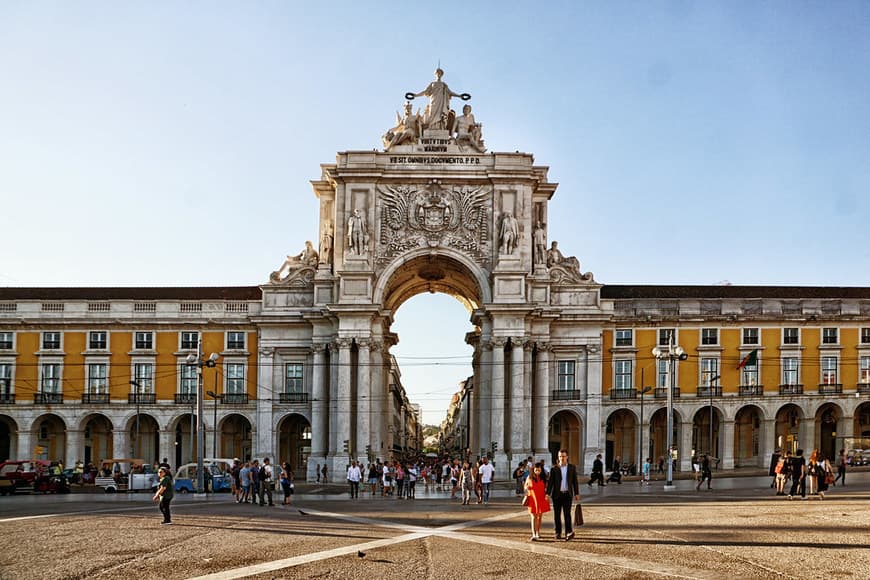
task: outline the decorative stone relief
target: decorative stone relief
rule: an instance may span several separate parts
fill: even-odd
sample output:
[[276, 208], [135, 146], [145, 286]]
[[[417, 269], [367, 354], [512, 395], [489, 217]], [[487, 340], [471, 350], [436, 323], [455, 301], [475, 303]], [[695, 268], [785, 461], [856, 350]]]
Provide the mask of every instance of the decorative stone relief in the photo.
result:
[[424, 247], [451, 247], [463, 251], [481, 264], [486, 264], [489, 258], [490, 245], [488, 231], [488, 203], [491, 190], [487, 187], [455, 186], [450, 189], [444, 188], [436, 179], [426, 186], [412, 185], [380, 186], [380, 241], [376, 258], [379, 266], [383, 266], [395, 257], [415, 248]]
[[311, 285], [319, 259], [317, 252], [310, 241], [305, 241], [305, 248], [300, 254], [293, 256], [288, 255], [284, 262], [278, 269], [270, 274], [270, 283], [298, 287], [305, 287]]
[[547, 251], [547, 260], [546, 264], [549, 269], [550, 279], [554, 284], [566, 284], [590, 282], [594, 282], [593, 275], [591, 272], [581, 273], [579, 260], [573, 256], [565, 257], [558, 248], [558, 242], [553, 241], [550, 250]]

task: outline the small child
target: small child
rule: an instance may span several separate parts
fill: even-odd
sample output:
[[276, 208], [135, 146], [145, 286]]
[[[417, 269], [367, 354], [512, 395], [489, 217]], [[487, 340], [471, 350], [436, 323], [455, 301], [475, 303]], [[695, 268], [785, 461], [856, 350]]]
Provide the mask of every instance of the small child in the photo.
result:
[[650, 469], [651, 467], [650, 462], [650, 458], [646, 458], [643, 467], [643, 475], [639, 485], [643, 486], [644, 484], [649, 485], [650, 475]]

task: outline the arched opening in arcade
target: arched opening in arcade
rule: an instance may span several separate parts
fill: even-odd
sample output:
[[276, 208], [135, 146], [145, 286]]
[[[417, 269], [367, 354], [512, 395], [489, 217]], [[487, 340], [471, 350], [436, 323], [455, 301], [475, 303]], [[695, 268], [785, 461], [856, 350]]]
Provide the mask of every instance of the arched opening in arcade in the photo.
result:
[[65, 461], [66, 445], [66, 425], [62, 418], [54, 414], [47, 414], [39, 417], [33, 422], [33, 431], [36, 444], [34, 451], [34, 458], [51, 461]]
[[159, 426], [155, 418], [147, 414], [138, 414], [128, 421], [128, 431], [132, 457], [142, 459], [147, 463], [153, 464], [160, 461], [159, 452]]
[[[870, 444], [870, 402], [864, 402], [859, 405], [854, 414], [854, 424], [853, 431], [855, 438], [866, 439]], [[870, 448], [870, 445], [861, 448], [866, 449]]]
[[17, 434], [18, 428], [16, 422], [11, 417], [4, 415], [0, 415], [0, 461], [4, 461], [9, 460], [16, 456], [17, 452]]
[[169, 428], [174, 434], [174, 450], [173, 457], [174, 461], [173, 465], [176, 470], [181, 466], [185, 464], [195, 462], [197, 457], [196, 416], [191, 413], [186, 413], [176, 418]]
[[290, 413], [280, 420], [278, 428], [278, 450], [280, 462], [288, 462], [295, 478], [303, 476], [307, 471], [307, 462], [311, 449], [311, 425], [307, 418], [298, 413]]
[[[650, 419], [649, 427], [650, 431], [649, 436], [649, 451], [648, 456], [651, 462], [652, 470], [657, 472], [660, 464], [666, 467], [665, 462], [668, 454], [667, 443], [667, 408], [663, 407], [654, 412]], [[674, 410], [673, 417], [672, 445], [678, 452], [676, 466], [679, 467], [679, 459], [681, 454], [690, 453], [691, 450], [682, 449], [680, 442], [681, 425], [682, 421], [678, 412]]]
[[559, 450], [565, 448], [568, 452], [568, 462], [577, 465], [582, 465], [583, 431], [581, 418], [571, 411], [563, 410], [554, 414], [549, 421], [548, 436], [549, 463], [556, 464]]
[[832, 403], [827, 403], [819, 408], [815, 414], [816, 440], [815, 445], [824, 456], [826, 458], [833, 460], [837, 457], [839, 450], [837, 441], [838, 437], [838, 427], [843, 415], [842, 410], [836, 405]]
[[[252, 460], [252, 425], [250, 420], [242, 414], [232, 413], [219, 421], [219, 429], [217, 445], [217, 457], [232, 458], [238, 458], [243, 461]], [[281, 453], [280, 460], [285, 460], [285, 456]], [[209, 449], [208, 453], [213, 452]]]
[[783, 451], [788, 451], [793, 454], [802, 446], [800, 437], [801, 433], [801, 424], [803, 416], [803, 412], [797, 405], [791, 404], [786, 404], [777, 411], [775, 426], [775, 447]]
[[735, 467], [763, 467], [765, 459], [761, 455], [761, 425], [763, 415], [761, 409], [753, 405], [748, 405], [739, 409], [735, 417], [734, 428], [734, 457]]
[[615, 459], [619, 458], [619, 464], [638, 465], [637, 455], [640, 443], [638, 438], [637, 419], [632, 411], [625, 409], [619, 409], [611, 414], [608, 418], [606, 424], [605, 456], [604, 460], [607, 471], [613, 466]]
[[[85, 465], [92, 463], [98, 466], [101, 460], [115, 457], [112, 438], [113, 427], [112, 423], [105, 415], [99, 414], [87, 416], [82, 423], [83, 446], [81, 458], [70, 458], [75, 461], [81, 459]], [[121, 455], [125, 455], [122, 450]]]
[[709, 454], [716, 458], [722, 458], [722, 450], [720, 446], [720, 429], [721, 419], [719, 410], [714, 406], [707, 405], [698, 410], [695, 414], [693, 420], [692, 444], [694, 453], [699, 454]]

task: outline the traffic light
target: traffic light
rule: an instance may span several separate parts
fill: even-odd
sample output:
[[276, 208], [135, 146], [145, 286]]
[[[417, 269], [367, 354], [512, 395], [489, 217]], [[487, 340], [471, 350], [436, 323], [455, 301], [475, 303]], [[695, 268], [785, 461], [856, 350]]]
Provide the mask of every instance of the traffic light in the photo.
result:
[[345, 453], [349, 453], [349, 440], [344, 440], [343, 443], [343, 452]]
[[494, 454], [497, 452], [498, 448], [498, 443], [494, 441], [492, 441], [491, 444], [492, 453]]

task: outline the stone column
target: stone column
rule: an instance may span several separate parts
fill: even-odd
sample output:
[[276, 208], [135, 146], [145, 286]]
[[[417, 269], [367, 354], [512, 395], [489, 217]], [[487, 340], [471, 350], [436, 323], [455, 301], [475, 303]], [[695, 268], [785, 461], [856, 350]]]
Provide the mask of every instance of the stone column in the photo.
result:
[[162, 462], [163, 457], [169, 460], [172, 473], [174, 473], [180, 466], [172, 464], [175, 460], [175, 431], [168, 426], [160, 427], [159, 436], [159, 445], [158, 456]]
[[[257, 385], [256, 418], [253, 428], [256, 435], [253, 442], [254, 446], [252, 453], [254, 457], [275, 457], [274, 448], [274, 434], [272, 426], [272, 412], [273, 404], [272, 399], [277, 396], [275, 386], [275, 375], [277, 371], [274, 348], [262, 348], [259, 353], [259, 368], [263, 370]], [[207, 424], [203, 417], [203, 425]]]
[[[686, 472], [691, 472], [692, 467], [691, 462], [692, 438], [693, 434], [693, 422], [691, 421], [680, 423], [679, 437], [675, 440], [675, 444], [678, 445], [678, 470]], [[652, 458], [654, 462], [657, 458]], [[675, 424], [677, 419], [675, 415]]]
[[534, 455], [536, 460], [549, 460], [548, 437], [549, 409], [550, 374], [550, 345], [546, 343], [537, 343], [537, 349], [536, 372], [532, 410], [533, 418]]
[[[849, 414], [839, 418], [837, 426], [837, 435], [838, 439], [841, 437], [850, 438], [854, 437], [854, 425], [855, 427], [854, 415]], [[843, 445], [842, 441], [836, 450], [837, 454], [839, 454], [839, 450]], [[830, 458], [833, 464], [835, 458]]]
[[478, 454], [481, 448], [488, 449], [492, 438], [491, 424], [492, 402], [492, 384], [493, 346], [490, 340], [481, 339], [480, 381], [476, 387], [477, 411], [477, 449], [473, 449], [473, 454]]
[[533, 353], [534, 343], [530, 341], [526, 341], [523, 346], [523, 386], [523, 397], [524, 403], [522, 441], [522, 448], [525, 456], [530, 456], [533, 450], [532, 437], [532, 427], [534, 419], [533, 390], [533, 377], [534, 371], [533, 362]]
[[585, 429], [586, 435], [584, 473], [587, 466], [591, 466], [598, 452], [603, 454], [605, 437], [602, 421], [602, 393], [601, 376], [602, 370], [601, 349], [596, 345], [589, 345], [586, 349], [586, 410], [587, 408]]
[[815, 419], [812, 415], [801, 419], [799, 425], [798, 448], [801, 448], [805, 450], [804, 457], [808, 458], [811, 452], [816, 446], [816, 432]]
[[64, 462], [65, 467], [74, 467], [77, 460], [78, 461], [83, 461], [83, 438], [84, 434], [83, 430], [67, 429], [66, 436], [66, 454]]
[[357, 341], [358, 348], [357, 371], [357, 391], [356, 438], [354, 447], [355, 457], [363, 466], [367, 463], [366, 445], [370, 445], [371, 411], [372, 388], [371, 381], [371, 340], [363, 339]]
[[466, 408], [467, 425], [469, 426], [469, 432], [467, 436], [468, 446], [472, 457], [479, 452], [479, 425], [478, 421], [479, 409], [479, 399], [478, 394], [480, 389], [481, 365], [481, 360], [482, 350], [478, 340], [474, 342], [474, 352], [472, 362], [473, 378], [472, 391], [468, 394], [465, 402]]
[[[505, 379], [504, 374], [505, 370], [504, 349], [506, 342], [504, 338], [496, 337], [492, 342], [491, 415], [491, 442], [495, 442], [499, 447], [493, 459], [497, 464], [498, 475], [505, 474], [510, 470], [505, 466], [506, 457], [505, 452]], [[486, 449], [489, 450], [489, 444]]]
[[18, 430], [17, 451], [16, 460], [25, 460], [32, 459], [34, 454], [38, 433], [34, 431], [26, 430]]
[[721, 453], [721, 461], [718, 469], [731, 470], [734, 468], [734, 442], [735, 444], [734, 434], [735, 428], [734, 421], [729, 419], [720, 423], [719, 442], [719, 453]]
[[383, 427], [386, 422], [385, 411], [385, 400], [387, 393], [384, 378], [384, 343], [380, 341], [373, 341], [370, 354], [371, 373], [371, 388], [370, 392], [371, 400], [369, 411], [370, 428], [369, 433], [369, 443], [375, 457], [383, 460], [385, 449], [382, 445], [383, 439]]
[[126, 456], [130, 451], [130, 444], [127, 432], [123, 429], [117, 428], [112, 431], [113, 443], [113, 457]]
[[316, 481], [316, 475], [314, 471], [317, 465], [324, 463], [328, 447], [328, 417], [327, 406], [328, 394], [326, 382], [326, 344], [313, 344], [312, 349], [313, 359], [311, 377], [312, 400], [311, 405], [311, 454], [308, 459], [307, 476], [308, 481]]
[[525, 385], [524, 380], [525, 375], [524, 362], [524, 337], [512, 337], [511, 342], [510, 389], [510, 441], [511, 467], [513, 467], [517, 456], [524, 455], [523, 440], [523, 433], [525, 429], [525, 415], [527, 411], [524, 404]]
[[348, 458], [344, 451], [344, 441], [348, 441], [348, 445], [352, 444], [350, 426], [351, 398], [351, 339], [340, 338], [336, 340], [338, 348], [338, 363], [336, 387], [336, 401], [334, 418], [335, 428], [335, 439], [336, 447], [332, 459], [332, 464], [330, 468], [335, 477], [344, 472]]
[[760, 462], [759, 467], [767, 467], [774, 451], [776, 448], [776, 439], [775, 429], [776, 423], [775, 419], [762, 419], [760, 426], [761, 431], [759, 435], [760, 439], [760, 452], [762, 456]]

